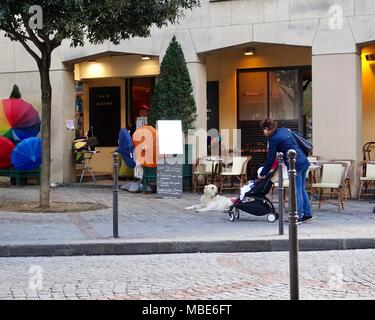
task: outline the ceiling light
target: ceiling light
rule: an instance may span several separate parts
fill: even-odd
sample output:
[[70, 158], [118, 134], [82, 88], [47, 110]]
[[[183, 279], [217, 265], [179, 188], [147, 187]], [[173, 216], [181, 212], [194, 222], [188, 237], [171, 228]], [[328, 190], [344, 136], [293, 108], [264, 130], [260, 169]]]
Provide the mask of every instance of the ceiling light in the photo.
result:
[[141, 59], [145, 61], [151, 60], [151, 57], [149, 56], [144, 56], [146, 55], [142, 56], [142, 58]]
[[253, 48], [247, 48], [244, 54], [246, 56], [251, 56], [255, 55], [255, 49]]

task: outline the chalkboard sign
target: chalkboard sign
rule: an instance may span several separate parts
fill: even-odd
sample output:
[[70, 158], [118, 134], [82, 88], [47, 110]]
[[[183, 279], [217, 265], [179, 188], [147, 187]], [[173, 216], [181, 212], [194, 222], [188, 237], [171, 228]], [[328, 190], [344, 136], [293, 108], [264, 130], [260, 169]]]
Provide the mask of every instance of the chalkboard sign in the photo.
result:
[[182, 197], [183, 189], [183, 168], [181, 164], [159, 164], [157, 171], [157, 191], [158, 197], [163, 198], [178, 198]]

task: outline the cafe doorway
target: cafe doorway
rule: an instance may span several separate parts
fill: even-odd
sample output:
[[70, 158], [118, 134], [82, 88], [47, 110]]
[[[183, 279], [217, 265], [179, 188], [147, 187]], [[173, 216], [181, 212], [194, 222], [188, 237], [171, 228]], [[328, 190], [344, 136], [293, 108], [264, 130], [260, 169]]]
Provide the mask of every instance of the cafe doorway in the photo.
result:
[[136, 78], [126, 79], [126, 93], [127, 101], [126, 108], [127, 112], [126, 113], [127, 125], [128, 129], [135, 129], [140, 127], [148, 123], [148, 114], [151, 108], [152, 98], [155, 86], [156, 81], [156, 77], [144, 77], [142, 78]]

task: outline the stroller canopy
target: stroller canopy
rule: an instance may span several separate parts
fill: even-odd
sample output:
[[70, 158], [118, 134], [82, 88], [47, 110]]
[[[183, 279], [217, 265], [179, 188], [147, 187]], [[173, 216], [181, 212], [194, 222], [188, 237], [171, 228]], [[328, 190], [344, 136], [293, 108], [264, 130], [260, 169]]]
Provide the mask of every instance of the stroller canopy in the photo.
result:
[[132, 168], [136, 168], [136, 163], [134, 157], [134, 145], [131, 137], [127, 129], [121, 129], [120, 133], [119, 134], [119, 147], [116, 151], [121, 154], [121, 155], [128, 167]]

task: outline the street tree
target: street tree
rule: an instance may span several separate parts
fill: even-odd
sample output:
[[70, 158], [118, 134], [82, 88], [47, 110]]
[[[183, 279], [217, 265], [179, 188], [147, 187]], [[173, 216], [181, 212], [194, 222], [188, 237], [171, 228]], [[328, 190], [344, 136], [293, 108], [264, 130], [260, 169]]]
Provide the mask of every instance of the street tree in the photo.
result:
[[43, 142], [42, 153], [43, 162], [41, 175], [40, 206], [44, 208], [50, 206], [51, 134], [51, 112], [52, 90], [50, 78], [51, 59], [54, 50], [61, 46], [64, 40], [69, 41], [72, 47], [82, 46], [87, 42], [94, 44], [99, 44], [108, 41], [118, 45], [120, 41], [133, 37], [149, 37], [151, 27], [155, 26], [160, 28], [169, 24], [174, 24], [182, 17], [185, 10], [190, 10], [199, 5], [199, 0], [71, 0], [0, 0], [0, 28], [10, 40], [20, 43], [36, 62], [40, 74], [42, 110], [42, 138]]
[[155, 126], [158, 120], [181, 120], [184, 132], [187, 133], [189, 129], [194, 129], [196, 118], [196, 105], [193, 93], [193, 87], [182, 48], [174, 36], [171, 41], [161, 64], [160, 74], [153, 97], [152, 106], [149, 115], [151, 125]]
[[14, 85], [10, 96], [10, 99], [21, 99], [22, 97], [22, 95], [20, 91], [18, 86], [16, 85]]

